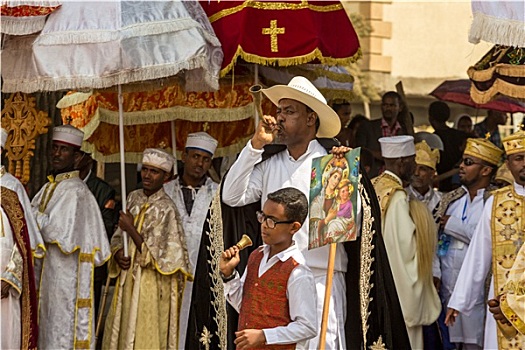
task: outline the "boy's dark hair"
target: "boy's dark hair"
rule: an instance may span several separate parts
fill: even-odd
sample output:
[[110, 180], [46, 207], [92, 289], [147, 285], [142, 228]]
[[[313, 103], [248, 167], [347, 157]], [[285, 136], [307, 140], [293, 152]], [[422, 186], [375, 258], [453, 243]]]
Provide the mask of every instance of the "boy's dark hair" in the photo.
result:
[[429, 117], [441, 122], [447, 122], [450, 117], [450, 109], [448, 105], [444, 102], [440, 101], [434, 101], [429, 105], [428, 112]]
[[306, 197], [300, 190], [291, 187], [287, 187], [268, 194], [267, 199], [284, 206], [285, 212], [287, 219], [299, 222], [303, 224], [308, 214], [308, 202]]

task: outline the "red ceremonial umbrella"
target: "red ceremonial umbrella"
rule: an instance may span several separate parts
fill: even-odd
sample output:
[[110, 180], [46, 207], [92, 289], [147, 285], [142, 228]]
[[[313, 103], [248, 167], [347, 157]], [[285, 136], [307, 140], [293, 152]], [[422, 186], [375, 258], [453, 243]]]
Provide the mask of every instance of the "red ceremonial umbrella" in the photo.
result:
[[493, 110], [508, 113], [525, 112], [525, 103], [520, 101], [505, 97], [498, 97], [485, 104], [478, 104], [472, 100], [470, 93], [471, 82], [467, 79], [460, 80], [451, 80], [445, 81], [429, 94], [443, 101], [457, 103], [479, 109]]
[[361, 55], [358, 37], [345, 10], [339, 1], [214, 1], [202, 0], [201, 4], [207, 14], [215, 32], [222, 45], [224, 58], [221, 69], [221, 77], [231, 71], [238, 57], [247, 62], [265, 65], [288, 66], [309, 63], [319, 63], [327, 65], [344, 65], [356, 61]]

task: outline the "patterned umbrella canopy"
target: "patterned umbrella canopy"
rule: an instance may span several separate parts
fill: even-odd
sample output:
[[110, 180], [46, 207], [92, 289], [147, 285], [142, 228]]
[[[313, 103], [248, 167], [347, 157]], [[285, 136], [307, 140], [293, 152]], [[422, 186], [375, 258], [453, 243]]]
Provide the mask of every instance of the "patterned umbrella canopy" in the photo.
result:
[[457, 103], [479, 109], [494, 110], [509, 113], [513, 113], [520, 112], [525, 113], [525, 103], [512, 99], [501, 96], [494, 99], [484, 104], [477, 103], [471, 98], [470, 81], [466, 79], [461, 80], [455, 80], [445, 81], [429, 94], [444, 101]]
[[525, 2], [504, 0], [492, 1], [478, 1], [472, 0], [473, 21], [470, 29], [469, 42], [476, 44], [483, 40], [495, 44], [475, 65], [469, 68], [467, 72], [472, 82], [471, 97], [477, 103], [487, 103], [499, 95], [525, 100]]
[[242, 58], [244, 61], [264, 65], [287, 66], [309, 63], [320, 63], [328, 65], [344, 65], [357, 60], [361, 55], [358, 37], [345, 10], [339, 1], [214, 1], [202, 0], [201, 4], [207, 14], [216, 34], [221, 42], [224, 53], [224, 59], [221, 69], [221, 76], [226, 75], [234, 66], [238, 58]]
[[50, 14], [40, 34], [31, 36], [13, 36], [6, 38], [2, 54], [2, 92], [26, 92], [97, 88], [106, 88], [115, 85], [162, 78], [178, 75], [183, 77], [189, 90], [217, 89], [219, 68], [222, 61], [222, 50], [210, 24], [198, 1], [117, 1], [89, 2], [67, 1], [57, 10]]
[[35, 33], [41, 31], [48, 15], [60, 7], [61, 2], [53, 0], [1, 0], [0, 15], [1, 24], [0, 29], [1, 33], [13, 35], [25, 35]]
[[[220, 79], [220, 90], [211, 92], [185, 92], [180, 82], [172, 81], [170, 84], [157, 89], [145, 89], [123, 93], [124, 140], [126, 153], [126, 162], [131, 163], [141, 163], [143, 149], [147, 147], [161, 147], [172, 148], [174, 135], [179, 158], [185, 144], [187, 133], [205, 131], [219, 141], [215, 155], [219, 157], [237, 154], [254, 132], [254, 106], [252, 97], [248, 91], [253, 82], [252, 75], [244, 76], [237, 75], [234, 84], [228, 78]], [[86, 133], [83, 148], [91, 153], [95, 160], [105, 162], [119, 162], [118, 127], [119, 120], [118, 111], [118, 95], [115, 91], [99, 90], [86, 93], [72, 92], [65, 96], [57, 105], [61, 110], [63, 121], [81, 129]], [[265, 110], [272, 108], [271, 103], [266, 101]]]

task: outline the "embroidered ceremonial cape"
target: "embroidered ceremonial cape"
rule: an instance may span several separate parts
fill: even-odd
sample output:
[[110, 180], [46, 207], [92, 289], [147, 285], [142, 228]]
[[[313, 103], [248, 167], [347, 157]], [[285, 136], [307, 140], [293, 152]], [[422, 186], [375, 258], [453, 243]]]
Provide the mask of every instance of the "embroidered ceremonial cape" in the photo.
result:
[[[11, 230], [16, 247], [17, 252], [13, 266], [9, 266], [6, 271], [2, 271], [2, 279], [11, 284], [12, 288], [16, 288], [20, 294], [19, 299], [21, 313], [19, 321], [21, 330], [16, 333], [21, 335], [20, 349], [37, 349], [38, 333], [37, 313], [38, 307], [33, 262], [33, 256], [24, 211], [18, 197], [17, 193], [3, 186], [1, 188], [1, 206], [8, 219]], [[10, 337], [14, 334], [4, 334], [3, 337]], [[2, 310], [3, 314], [8, 310]]]
[[[128, 197], [128, 208], [134, 219], [134, 224], [144, 241], [139, 252], [130, 236], [128, 240], [131, 269], [122, 271], [114, 259], [110, 260], [109, 271], [111, 277], [118, 277], [111, 307], [105, 326], [103, 345], [103, 349], [177, 349], [179, 340], [179, 320], [182, 296], [187, 279], [191, 278], [188, 257], [180, 217], [173, 202], [162, 188], [148, 198], [141, 189], [130, 193]], [[111, 249], [114, 254], [123, 247], [122, 229], [118, 228], [111, 241]]]
[[[520, 284], [515, 283], [516, 273], [519, 273], [520, 262], [518, 261], [517, 269], [511, 274], [511, 269], [514, 264], [519, 251], [525, 240], [525, 198], [517, 194], [512, 185], [493, 192], [494, 199], [492, 210], [491, 230], [492, 234], [492, 267], [494, 283], [494, 291], [495, 295], [507, 293], [512, 294], [511, 298], [507, 300], [504, 298], [502, 304], [502, 310], [513, 323], [518, 325], [517, 329], [524, 329], [523, 324], [517, 316], [516, 312], [509, 307], [513, 304], [513, 299], [517, 292], [523, 294], [523, 288], [519, 288]], [[501, 349], [507, 349], [516, 348], [517, 344], [525, 345], [525, 334], [519, 333], [512, 338], [507, 339], [498, 326], [498, 347]], [[523, 280], [521, 283], [523, 287]], [[521, 308], [523, 311], [523, 304]]]

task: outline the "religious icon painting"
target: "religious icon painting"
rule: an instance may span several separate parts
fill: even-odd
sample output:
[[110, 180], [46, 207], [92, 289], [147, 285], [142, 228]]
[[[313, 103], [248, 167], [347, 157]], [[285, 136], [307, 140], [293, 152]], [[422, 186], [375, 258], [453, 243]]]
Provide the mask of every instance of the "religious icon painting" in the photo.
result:
[[355, 240], [357, 235], [356, 224], [359, 172], [360, 147], [346, 153], [344, 158], [338, 159], [331, 154], [313, 159], [312, 163], [309, 204], [309, 250], [332, 243], [338, 243]]

